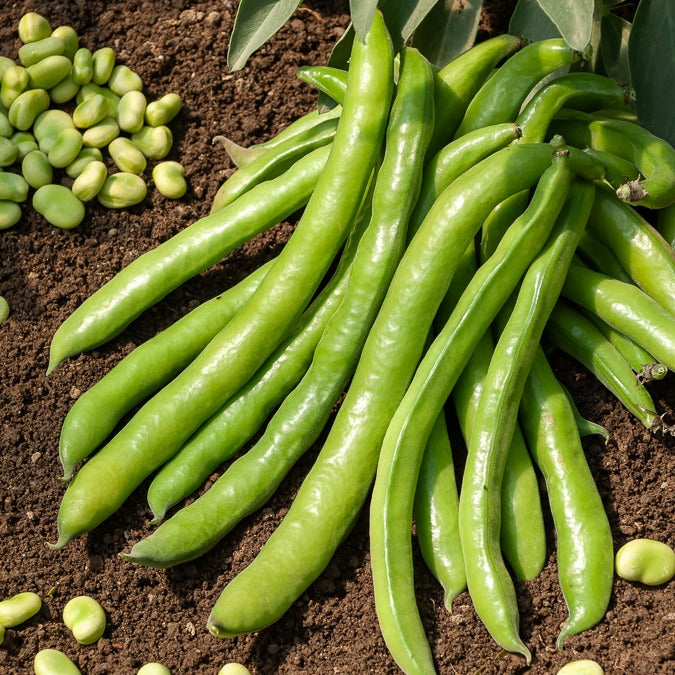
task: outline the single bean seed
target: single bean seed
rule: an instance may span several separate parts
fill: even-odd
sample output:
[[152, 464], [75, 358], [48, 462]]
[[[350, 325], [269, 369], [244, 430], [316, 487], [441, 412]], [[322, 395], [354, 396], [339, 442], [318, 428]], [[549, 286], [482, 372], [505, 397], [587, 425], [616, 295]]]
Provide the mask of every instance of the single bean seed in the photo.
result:
[[139, 148], [148, 159], [157, 160], [163, 159], [169, 152], [172, 146], [173, 141], [173, 137], [169, 128], [165, 126], [152, 127], [150, 126], [144, 126], [141, 130], [131, 135], [131, 139], [135, 145]]
[[[7, 319], [9, 315], [10, 311], [9, 303], [7, 301], [3, 296], [0, 296], [0, 324], [4, 323]], [[4, 637], [4, 627], [0, 623], [1, 632]], [[2, 639], [0, 639], [0, 644], [2, 643]]]
[[74, 195], [83, 202], [91, 201], [100, 191], [108, 175], [107, 167], [102, 161], [90, 161], [84, 168], [74, 181], [71, 189]]
[[159, 192], [164, 196], [170, 199], [178, 199], [184, 195], [187, 190], [187, 184], [185, 180], [185, 173], [184, 168], [180, 163], [173, 161], [166, 161], [158, 163], [153, 169], [152, 174], [153, 181]]
[[105, 97], [109, 105], [109, 115], [115, 116], [120, 99], [120, 96], [111, 91], [108, 87], [98, 85], [91, 82], [81, 87], [76, 99], [78, 104], [90, 97], [99, 94]]
[[54, 649], [44, 649], [35, 654], [33, 666], [35, 675], [81, 675], [81, 672], [71, 659], [62, 652]]
[[40, 114], [36, 119], [33, 126], [33, 133], [41, 151], [47, 154], [55, 142], [57, 137], [62, 130], [68, 128], [74, 128], [74, 123], [72, 118], [66, 111], [58, 109], [50, 109]]
[[117, 137], [108, 145], [108, 150], [112, 159], [120, 171], [138, 174], [141, 174], [145, 170], [147, 163], [146, 157], [136, 145], [132, 141], [125, 137]]
[[35, 42], [25, 44], [20, 47], [18, 54], [19, 60], [24, 67], [28, 67], [48, 56], [59, 55], [64, 55], [66, 45], [63, 38], [51, 36]]
[[54, 143], [48, 154], [48, 158], [51, 165], [57, 168], [64, 168], [73, 162], [78, 155], [83, 146], [84, 139], [82, 134], [77, 129], [71, 128], [66, 128], [61, 131], [56, 138]]
[[18, 26], [18, 34], [20, 39], [24, 44], [37, 41], [49, 37], [52, 33], [51, 25], [45, 17], [35, 12], [28, 12], [21, 17]]
[[648, 585], [660, 585], [669, 581], [675, 574], [675, 553], [671, 547], [665, 543], [647, 538], [642, 538], [629, 541], [620, 548], [615, 557], [615, 568], [618, 576], [629, 581], [636, 581]]
[[99, 202], [104, 206], [108, 208], [124, 208], [132, 206], [141, 202], [145, 197], [147, 193], [147, 187], [143, 179], [139, 176], [135, 174], [126, 172], [121, 172], [109, 175], [97, 196]]
[[69, 73], [56, 85], [49, 90], [49, 96], [53, 103], [58, 104], [63, 104], [75, 98], [81, 87], [73, 79], [71, 74]]
[[144, 664], [137, 672], [137, 675], [171, 675], [170, 671], [167, 667], [160, 663], [154, 662]]
[[5, 71], [11, 67], [16, 66], [16, 63], [11, 59], [7, 57], [0, 55], [0, 83], [4, 75]]
[[100, 122], [85, 130], [83, 134], [83, 141], [85, 146], [90, 147], [96, 147], [101, 148], [108, 145], [114, 139], [119, 135], [119, 127], [114, 117], [108, 115]]
[[174, 93], [168, 93], [156, 101], [148, 103], [145, 113], [145, 119], [148, 125], [155, 127], [168, 124], [178, 113], [182, 106], [182, 102], [179, 96]]
[[106, 616], [102, 607], [95, 599], [85, 595], [81, 595], [70, 600], [63, 609], [63, 622], [73, 633], [76, 640], [81, 644], [89, 645], [94, 643], [103, 635], [106, 625]]
[[27, 71], [23, 66], [13, 65], [5, 70], [0, 85], [0, 103], [8, 110], [13, 102], [27, 88], [29, 79]]
[[21, 166], [22, 175], [32, 188], [37, 189], [52, 182], [53, 178], [53, 170], [46, 154], [39, 150], [33, 150], [23, 158]]
[[63, 229], [70, 229], [80, 224], [84, 218], [85, 212], [84, 204], [66, 186], [50, 184], [38, 188], [33, 196], [32, 203], [34, 209], [53, 225]]
[[57, 27], [52, 31], [51, 36], [60, 38], [64, 41], [65, 45], [64, 55], [72, 60], [79, 46], [79, 38], [76, 31], [71, 26], [62, 25]]
[[103, 156], [99, 148], [91, 147], [84, 147], [78, 154], [74, 161], [65, 168], [67, 175], [72, 178], [77, 178], [88, 164], [93, 161], [103, 161]]
[[92, 80], [95, 84], [102, 85], [106, 83], [110, 77], [115, 64], [115, 55], [113, 50], [108, 47], [103, 47], [95, 51], [92, 56], [92, 67], [93, 69]]
[[6, 627], [13, 627], [25, 622], [40, 611], [42, 604], [40, 597], [36, 593], [30, 592], [24, 592], [15, 595], [7, 599], [0, 602], [0, 624]]
[[24, 202], [27, 198], [29, 186], [23, 176], [10, 172], [0, 172], [0, 200], [8, 200], [14, 202]]
[[144, 124], [147, 102], [145, 95], [139, 91], [133, 90], [124, 94], [120, 100], [117, 110], [116, 117], [118, 123], [121, 129], [129, 133], [134, 133], [140, 131]]
[[7, 116], [4, 112], [0, 111], [0, 137], [9, 138], [13, 134], [14, 130]]
[[143, 84], [139, 75], [125, 65], [116, 65], [113, 69], [108, 82], [108, 87], [116, 94], [120, 97], [129, 91], [135, 90], [142, 91]]
[[27, 154], [32, 151], [38, 149], [38, 145], [33, 134], [27, 131], [17, 131], [10, 138], [17, 148], [18, 153], [17, 156], [17, 161], [22, 161]]
[[226, 664], [218, 671], [218, 675], [250, 675], [250, 671], [246, 667], [239, 663], [231, 662]]
[[48, 93], [45, 89], [38, 88], [27, 90], [17, 96], [10, 106], [8, 117], [10, 122], [16, 129], [24, 131], [30, 129], [38, 116], [49, 108], [50, 101]]
[[88, 84], [92, 80], [93, 72], [93, 63], [91, 51], [87, 47], [83, 47], [78, 49], [73, 58], [72, 69], [72, 77], [75, 83], [82, 85]]
[[556, 675], [603, 675], [605, 670], [595, 661], [588, 659], [570, 661], [557, 671]]
[[88, 128], [102, 121], [108, 115], [109, 109], [109, 105], [107, 100], [102, 94], [97, 94], [81, 102], [73, 112], [73, 121], [76, 127], [84, 129]]
[[0, 230], [7, 229], [18, 223], [22, 215], [21, 207], [14, 201], [6, 200], [0, 200]]
[[15, 144], [8, 138], [0, 136], [0, 167], [7, 167], [11, 165], [16, 161], [18, 154], [18, 150]]
[[71, 72], [72, 65], [70, 59], [63, 55], [52, 55], [41, 60], [26, 68], [29, 79], [28, 86], [35, 89], [49, 89], [55, 86]]

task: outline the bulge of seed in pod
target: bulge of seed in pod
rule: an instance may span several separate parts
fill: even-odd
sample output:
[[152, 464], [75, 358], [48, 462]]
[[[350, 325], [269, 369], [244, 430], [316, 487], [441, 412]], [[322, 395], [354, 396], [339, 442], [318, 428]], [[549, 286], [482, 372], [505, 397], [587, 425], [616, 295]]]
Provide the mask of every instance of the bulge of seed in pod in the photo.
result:
[[76, 640], [81, 644], [89, 645], [94, 643], [103, 635], [106, 625], [105, 613], [101, 605], [93, 598], [85, 595], [81, 595], [71, 599], [65, 606], [63, 610], [63, 622], [72, 632]]
[[615, 558], [615, 567], [617, 575], [625, 580], [636, 581], [648, 585], [661, 585], [672, 579], [675, 574], [675, 551], [668, 545], [662, 542], [646, 538], [631, 540], [623, 545], [618, 551]]
[[83, 220], [85, 213], [84, 204], [66, 187], [62, 185], [51, 184], [40, 187], [34, 194], [32, 201], [33, 208], [45, 218], [51, 224], [62, 229], [70, 229], [79, 225]]

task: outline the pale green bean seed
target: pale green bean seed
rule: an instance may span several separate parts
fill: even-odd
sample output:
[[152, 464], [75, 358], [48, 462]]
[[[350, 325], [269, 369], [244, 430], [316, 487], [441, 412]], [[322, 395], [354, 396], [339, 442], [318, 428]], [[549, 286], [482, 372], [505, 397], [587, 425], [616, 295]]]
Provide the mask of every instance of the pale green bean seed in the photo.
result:
[[91, 127], [104, 119], [108, 115], [109, 107], [107, 99], [102, 94], [96, 94], [80, 103], [73, 112], [73, 121], [76, 126], [83, 129]]
[[32, 151], [38, 149], [38, 145], [34, 136], [31, 132], [25, 131], [16, 131], [10, 138], [17, 148], [18, 153], [17, 156], [17, 161], [22, 161], [27, 154]]
[[93, 63], [91, 51], [86, 46], [78, 49], [73, 58], [72, 67], [72, 75], [73, 79], [77, 84], [82, 85], [88, 84], [92, 80], [93, 72]]
[[249, 670], [246, 667], [239, 663], [231, 662], [226, 664], [218, 671], [218, 675], [251, 675]]
[[73, 193], [79, 199], [83, 202], [89, 201], [96, 197], [103, 185], [108, 175], [107, 167], [102, 161], [90, 161], [84, 168], [74, 181], [71, 188]]
[[0, 111], [0, 137], [9, 138], [14, 133], [14, 129], [5, 113]]
[[77, 178], [88, 164], [93, 161], [102, 161], [103, 157], [100, 149], [92, 147], [84, 147], [73, 162], [65, 168], [67, 175], [72, 178]]
[[15, 67], [16, 63], [11, 59], [7, 57], [0, 55], [0, 83], [4, 75], [5, 71], [11, 67]]
[[71, 116], [63, 110], [57, 109], [50, 109], [40, 114], [36, 119], [33, 126], [33, 133], [38, 144], [41, 150], [47, 154], [53, 145], [61, 131], [68, 128], [74, 129], [75, 126]]
[[63, 610], [63, 622], [72, 632], [75, 638], [79, 643], [87, 645], [95, 643], [103, 635], [106, 625], [105, 612], [99, 603], [92, 597], [82, 595], [71, 599], [65, 606]]
[[95, 51], [92, 56], [92, 60], [93, 72], [92, 81], [98, 85], [102, 85], [106, 83], [110, 77], [115, 64], [115, 55], [113, 50], [108, 47], [103, 47]]
[[60, 651], [53, 649], [44, 649], [35, 654], [33, 666], [35, 675], [81, 675], [81, 671], [70, 658]]
[[91, 82], [81, 87], [76, 99], [78, 104], [87, 99], [97, 94], [104, 96], [108, 102], [109, 108], [109, 115], [115, 117], [120, 98], [107, 87], [103, 87]]
[[49, 56], [26, 68], [29, 78], [28, 86], [33, 89], [49, 89], [54, 87], [70, 73], [72, 65], [70, 60], [65, 55]]
[[0, 173], [0, 200], [6, 200], [16, 202], [22, 202], [26, 200], [28, 194], [29, 186], [25, 179], [20, 174], [4, 171]]
[[98, 201], [104, 206], [112, 209], [129, 207], [139, 203], [144, 199], [147, 193], [147, 187], [143, 179], [136, 174], [125, 172], [121, 172], [109, 175], [97, 196]]
[[119, 127], [113, 116], [108, 116], [100, 122], [84, 131], [83, 136], [85, 146], [90, 147], [96, 147], [101, 148], [106, 146], [115, 138], [119, 135]]
[[80, 85], [74, 82], [71, 74], [69, 73], [56, 85], [49, 90], [50, 99], [57, 104], [63, 104], [75, 98], [80, 89]]
[[6, 167], [11, 165], [16, 161], [18, 154], [18, 150], [15, 144], [10, 139], [0, 135], [0, 167]]
[[629, 541], [620, 548], [615, 557], [615, 567], [617, 575], [625, 580], [636, 581], [648, 585], [660, 585], [669, 581], [675, 574], [675, 553], [670, 546], [662, 542], [645, 538]]
[[116, 65], [113, 69], [107, 84], [112, 91], [120, 97], [129, 91], [135, 90], [142, 91], [143, 84], [139, 75], [125, 65]]
[[145, 170], [147, 163], [146, 157], [131, 140], [125, 137], [118, 137], [111, 142], [108, 147], [109, 154], [120, 171], [141, 174]]
[[3, 75], [0, 85], [0, 103], [7, 109], [9, 109], [14, 100], [23, 92], [25, 91], [28, 86], [29, 77], [27, 71], [23, 66], [13, 65], [6, 69]]
[[173, 161], [164, 161], [155, 165], [152, 172], [153, 181], [159, 192], [164, 196], [171, 199], [179, 199], [187, 192], [187, 186], [184, 168], [180, 163]]
[[72, 61], [79, 46], [79, 38], [76, 31], [72, 27], [65, 25], [56, 27], [52, 32], [52, 37], [59, 37], [64, 41], [65, 45], [64, 55], [65, 55]]
[[171, 675], [170, 671], [167, 667], [160, 663], [153, 662], [145, 664], [137, 671], [137, 675]]
[[23, 623], [32, 617], [40, 611], [42, 604], [40, 597], [36, 593], [30, 592], [22, 592], [0, 602], [0, 624], [6, 627], [12, 627]]
[[35, 191], [32, 201], [33, 208], [45, 218], [51, 224], [62, 229], [70, 229], [79, 225], [83, 220], [85, 213], [84, 204], [66, 187], [62, 185], [52, 184], [43, 186]]
[[582, 659], [569, 662], [557, 671], [556, 675], [603, 675], [605, 670], [595, 661], [588, 659]]
[[149, 126], [159, 126], [168, 124], [178, 113], [183, 105], [181, 99], [176, 93], [168, 93], [159, 99], [148, 104], [146, 112], [145, 118]]
[[21, 218], [22, 214], [21, 208], [16, 202], [7, 200], [0, 200], [0, 230], [4, 230], [9, 228], [18, 223]]
[[18, 26], [18, 31], [19, 37], [23, 43], [28, 43], [37, 41], [49, 37], [52, 33], [51, 25], [45, 17], [35, 12], [28, 12], [21, 17]]
[[18, 54], [19, 60], [24, 67], [31, 66], [47, 56], [60, 55], [64, 55], [66, 46], [65, 41], [61, 38], [52, 35], [35, 42], [25, 44], [19, 49]]
[[139, 148], [148, 159], [155, 160], [161, 160], [168, 154], [172, 146], [173, 141], [173, 137], [169, 128], [163, 125], [157, 127], [145, 126], [139, 131], [131, 135], [131, 139], [135, 145]]
[[132, 90], [122, 96], [117, 109], [116, 118], [121, 129], [129, 133], [134, 133], [139, 131], [143, 128], [146, 109], [146, 97], [141, 91]]
[[23, 176], [31, 187], [35, 189], [51, 183], [53, 179], [53, 170], [46, 154], [39, 150], [33, 150], [23, 158], [21, 167]]
[[48, 93], [45, 89], [38, 88], [25, 91], [17, 96], [9, 108], [8, 117], [11, 124], [18, 130], [29, 130], [38, 116], [49, 108], [50, 101]]
[[83, 146], [83, 135], [79, 130], [72, 128], [66, 128], [59, 133], [52, 147], [48, 153], [48, 157], [50, 164], [56, 168], [64, 168], [73, 162], [79, 153]]

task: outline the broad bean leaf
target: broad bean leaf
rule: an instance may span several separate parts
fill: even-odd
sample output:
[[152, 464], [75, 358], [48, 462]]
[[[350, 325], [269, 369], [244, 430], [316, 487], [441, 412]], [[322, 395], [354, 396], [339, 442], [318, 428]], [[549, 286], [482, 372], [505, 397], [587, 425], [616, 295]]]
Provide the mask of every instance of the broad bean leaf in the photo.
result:
[[630, 85], [631, 79], [628, 58], [628, 43], [632, 25], [624, 19], [610, 13], [602, 18], [600, 48], [602, 64], [606, 74], [617, 82], [623, 85]]
[[413, 43], [431, 62], [439, 67], [443, 67], [454, 58], [471, 47], [474, 43], [484, 0], [439, 0], [419, 26], [414, 32]]
[[237, 12], [228, 48], [227, 62], [229, 70], [236, 71], [243, 68], [251, 54], [277, 32], [290, 17], [303, 0], [241, 0]]
[[351, 21], [357, 36], [361, 42], [363, 42], [372, 22], [376, 10], [378, 5], [378, 0], [349, 0]]
[[571, 48], [582, 51], [589, 45], [593, 29], [595, 6], [595, 0], [538, 0], [541, 7], [558, 29], [560, 34]]
[[509, 27], [509, 33], [523, 36], [531, 41], [537, 41], [552, 38], [556, 38], [560, 37], [560, 32], [556, 26], [549, 17], [547, 13], [542, 9], [537, 0], [518, 0], [510, 20]]
[[632, 85], [636, 95], [636, 109], [640, 122], [654, 133], [675, 145], [675, 54], [675, 46], [673, 38], [675, 34], [675, 3], [671, 0], [642, 0], [636, 10], [628, 46], [628, 52]]

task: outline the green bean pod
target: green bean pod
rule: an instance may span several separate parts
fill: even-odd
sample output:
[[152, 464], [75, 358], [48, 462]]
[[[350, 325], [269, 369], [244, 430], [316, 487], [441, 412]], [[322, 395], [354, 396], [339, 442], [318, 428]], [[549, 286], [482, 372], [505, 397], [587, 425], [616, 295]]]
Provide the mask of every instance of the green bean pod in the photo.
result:
[[632, 162], [610, 152], [595, 149], [587, 146], [584, 151], [602, 163], [606, 171], [605, 179], [615, 190], [622, 184], [629, 181], [638, 181], [640, 177], [640, 172]]
[[316, 88], [321, 92], [325, 94], [338, 104], [342, 104], [346, 90], [347, 78], [347, 72], [341, 69], [328, 66], [309, 65], [307, 66], [301, 66], [296, 73], [298, 79]]
[[270, 266], [271, 262], [256, 270], [238, 284], [199, 306], [161, 332], [139, 346], [117, 364], [101, 379], [79, 397], [66, 416], [61, 429], [59, 444], [59, 455], [63, 468], [65, 481], [70, 479], [76, 466], [100, 445], [126, 413], [169, 381], [189, 363], [249, 299]]
[[626, 334], [672, 371], [675, 367], [675, 317], [644, 292], [638, 288], [589, 269], [579, 261], [573, 261], [563, 285], [562, 295], [576, 304], [597, 315], [615, 329]]
[[[375, 473], [380, 445], [390, 419], [412, 376], [441, 299], [450, 281], [451, 272], [492, 207], [510, 194], [536, 182], [551, 161], [551, 146], [528, 144], [504, 148], [481, 162], [452, 183], [437, 201], [403, 255], [365, 344], [351, 384], [323, 447], [287, 515], [251, 565], [238, 575], [224, 590], [213, 609], [207, 626], [215, 635], [224, 636], [258, 630], [278, 619], [325, 567], [362, 508]], [[416, 308], [415, 321], [409, 321], [411, 306]]]
[[578, 61], [582, 58], [581, 54], [573, 50], [560, 37], [536, 42], [526, 46], [507, 60], [492, 77], [487, 80], [471, 100], [464, 116], [455, 134], [458, 137], [472, 130], [488, 125], [515, 120], [521, 106], [531, 89], [548, 74]]
[[569, 354], [583, 365], [636, 416], [647, 429], [654, 429], [659, 422], [654, 402], [644, 386], [637, 381], [630, 365], [609, 341], [603, 335], [594, 324], [568, 303], [560, 301], [552, 311], [544, 334], [552, 344]]
[[299, 158], [317, 148], [331, 143], [335, 135], [338, 118], [333, 118], [319, 124], [296, 136], [268, 151], [252, 162], [234, 172], [220, 187], [216, 193], [211, 207], [210, 214], [218, 211], [250, 189], [261, 182], [276, 177], [286, 170]]
[[[212, 547], [241, 518], [266, 501], [295, 461], [316, 439], [356, 365], [361, 348], [379, 307], [386, 288], [404, 248], [408, 219], [421, 177], [421, 166], [433, 114], [431, 94], [432, 79], [429, 64], [415, 50], [406, 50], [397, 95], [392, 108], [387, 135], [387, 149], [377, 176], [372, 202], [372, 214], [367, 223], [368, 227], [358, 243], [344, 298], [321, 335], [310, 367], [299, 384], [285, 399], [269, 423], [260, 441], [245, 455], [232, 465], [203, 498], [175, 516], [166, 531], [195, 531], [194, 526], [185, 527], [185, 521], [199, 523], [200, 537], [188, 537], [186, 543], [157, 530], [153, 544], [164, 548], [164, 561], [180, 562], [180, 556], [195, 556]], [[150, 547], [140, 544], [133, 548], [139, 554]]]
[[601, 620], [608, 606], [613, 582], [613, 544], [611, 531], [604, 507], [586, 460], [573, 413], [565, 392], [558, 382], [541, 350], [538, 351], [525, 384], [520, 402], [519, 417], [534, 460], [544, 476], [550, 506], [556, 531], [558, 576], [569, 615], [557, 639], [557, 646], [561, 648], [566, 638], [589, 628]]
[[675, 248], [675, 204], [659, 210], [657, 217], [657, 229], [671, 248]]
[[[351, 87], [328, 159], [294, 233], [250, 300], [185, 370], [141, 408], [127, 425], [78, 472], [65, 493], [59, 512], [59, 538], [54, 547], [60, 548], [75, 536], [91, 529], [113, 513], [145, 478], [174, 454], [197, 427], [237, 392], [276, 347], [306, 307], [351, 227], [381, 151], [393, 87], [393, 59], [391, 41], [380, 13], [376, 13], [366, 45], [355, 42], [349, 80]], [[242, 214], [241, 201], [254, 194], [253, 190], [236, 202], [237, 214]], [[220, 221], [227, 208], [208, 218]], [[179, 261], [184, 269], [186, 254], [183, 250]], [[203, 252], [198, 261], [204, 265]]]
[[269, 228], [304, 205], [325, 165], [330, 149], [324, 146], [299, 161], [279, 178], [257, 186], [229, 207], [196, 222], [159, 246], [141, 256], [121, 271], [88, 299], [66, 319], [54, 335], [50, 352], [49, 373], [65, 358], [93, 348], [114, 337], [145, 309], [158, 301], [187, 279], [214, 264], [229, 252], [256, 234]]
[[[555, 157], [554, 164], [541, 178], [531, 206], [503, 240], [501, 246], [472, 278], [443, 328], [424, 356], [407, 391], [388, 426], [381, 448], [371, 502], [370, 521], [371, 560], [376, 609], [385, 640], [396, 661], [406, 673], [433, 672], [433, 664], [415, 602], [410, 534], [415, 486], [425, 445], [436, 419], [476, 345], [538, 251], [544, 243], [563, 204], [571, 178], [566, 154]], [[498, 636], [503, 647], [527, 653], [517, 639]], [[467, 581], [473, 572], [463, 544]], [[460, 529], [462, 498], [460, 493]]]
[[617, 199], [607, 190], [598, 190], [588, 226], [590, 232], [594, 234], [610, 247], [623, 267], [638, 286], [672, 314], [675, 315], [675, 254], [672, 249], [654, 227], [649, 224], [635, 209]]
[[579, 243], [577, 251], [579, 256], [589, 267], [609, 276], [627, 283], [632, 284], [633, 280], [623, 267], [610, 247], [587, 229], [584, 232]]

